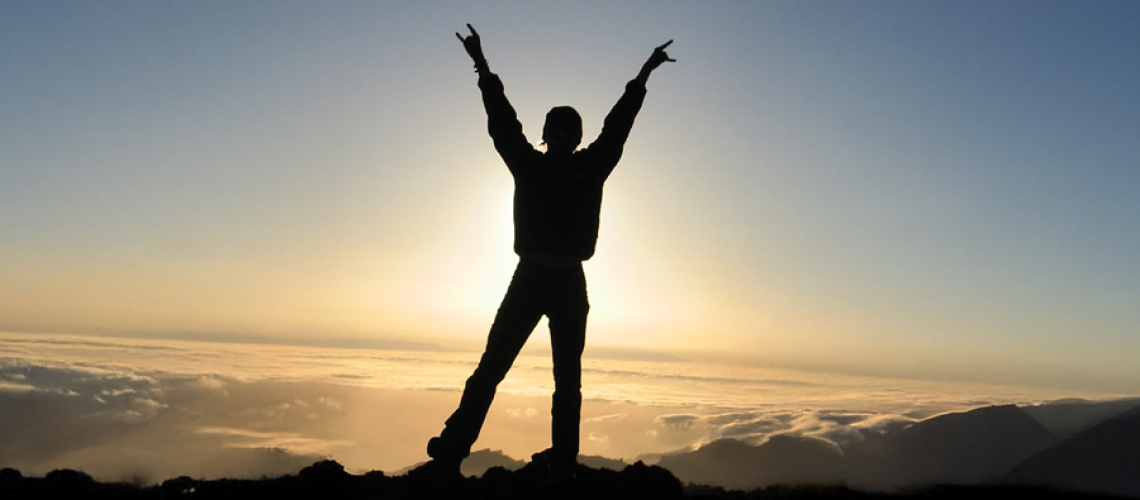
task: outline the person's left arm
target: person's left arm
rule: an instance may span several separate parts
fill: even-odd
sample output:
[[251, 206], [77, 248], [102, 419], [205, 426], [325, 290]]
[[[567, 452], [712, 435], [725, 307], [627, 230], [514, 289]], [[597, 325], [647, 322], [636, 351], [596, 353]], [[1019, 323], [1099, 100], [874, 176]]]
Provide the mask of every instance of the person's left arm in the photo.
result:
[[674, 41], [670, 40], [664, 44], [656, 48], [634, 79], [627, 83], [624, 93], [605, 118], [601, 135], [586, 149], [599, 157], [603, 175], [608, 176], [619, 160], [635, 119], [642, 105], [646, 92], [646, 84], [650, 74], [664, 62], [675, 62], [664, 50]]

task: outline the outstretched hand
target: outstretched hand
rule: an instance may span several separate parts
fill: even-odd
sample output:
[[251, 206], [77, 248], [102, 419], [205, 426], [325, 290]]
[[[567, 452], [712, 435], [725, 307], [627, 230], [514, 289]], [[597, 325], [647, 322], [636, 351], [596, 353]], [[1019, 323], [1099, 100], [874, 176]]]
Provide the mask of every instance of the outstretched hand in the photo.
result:
[[645, 68], [651, 71], [655, 69], [665, 62], [676, 62], [676, 60], [668, 56], [664, 49], [673, 43], [672, 38], [669, 41], [655, 48], [653, 52], [645, 64]]
[[456, 32], [456, 36], [463, 44], [466, 51], [475, 63], [477, 67], [486, 63], [482, 50], [480, 37], [472, 25], [468, 23], [467, 26], [472, 35], [465, 37]]
[[650, 73], [665, 62], [676, 62], [676, 60], [668, 56], [664, 49], [673, 44], [672, 39], [655, 48], [648, 60], [644, 64], [640, 72], [635, 79], [644, 85], [648, 79]]

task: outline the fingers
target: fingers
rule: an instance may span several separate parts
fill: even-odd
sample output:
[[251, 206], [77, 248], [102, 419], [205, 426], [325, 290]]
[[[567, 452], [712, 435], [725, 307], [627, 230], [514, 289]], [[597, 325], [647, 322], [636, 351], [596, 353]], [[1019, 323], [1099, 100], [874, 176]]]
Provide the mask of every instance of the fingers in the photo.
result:
[[466, 43], [468, 39], [472, 39], [479, 40], [479, 35], [470, 23], [465, 26], [467, 26], [471, 33], [470, 37], [465, 37], [457, 32], [455, 33], [458, 39], [462, 42]]
[[663, 44], [655, 48], [654, 55], [655, 58], [660, 58], [659, 60], [662, 62], [676, 62], [676, 60], [668, 56], [668, 54], [663, 50], [672, 44], [674, 40], [670, 38], [670, 40]]

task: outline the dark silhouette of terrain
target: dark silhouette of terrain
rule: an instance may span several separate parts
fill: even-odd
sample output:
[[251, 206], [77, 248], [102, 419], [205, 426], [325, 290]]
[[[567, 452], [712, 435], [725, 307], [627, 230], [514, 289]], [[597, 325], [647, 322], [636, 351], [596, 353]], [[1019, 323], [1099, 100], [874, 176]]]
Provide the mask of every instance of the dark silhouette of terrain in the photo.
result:
[[1012, 405], [986, 407], [964, 412], [949, 413], [911, 424], [905, 428], [839, 447], [823, 440], [785, 435], [773, 436], [759, 446], [728, 439], [717, 440], [698, 449], [664, 454], [658, 463], [685, 482], [741, 489], [767, 488], [776, 485], [842, 485], [863, 491], [903, 492], [939, 485], [994, 487], [1002, 485], [1124, 495], [1140, 497], [1140, 411], [1135, 400], [1105, 403], [1106, 407], [1089, 406], [1089, 415], [1063, 406], [1034, 410], [1062, 430], [1083, 427], [1108, 411], [1130, 405], [1133, 409], [1066, 439], [1066, 434], [1055, 435], [1023, 409]]
[[1080, 399], [1066, 399], [1054, 401], [1044, 404], [1021, 407], [1025, 412], [1041, 423], [1046, 429], [1059, 438], [1068, 438], [1108, 420], [1113, 417], [1121, 415], [1140, 406], [1140, 399], [1133, 398], [1108, 401], [1092, 401]]
[[894, 490], [940, 484], [985, 484], [998, 482], [1017, 464], [1055, 444], [1055, 438], [1036, 421], [1014, 405], [988, 407], [960, 413], [949, 413], [918, 422], [904, 429], [843, 449], [825, 440], [787, 435], [775, 435], [756, 447], [729, 438], [715, 441], [694, 451], [664, 455], [658, 464], [670, 470], [685, 482], [715, 484], [733, 488], [756, 488], [776, 484], [844, 484], [867, 490]]
[[875, 486], [893, 488], [938, 484], [985, 484], [997, 482], [1017, 464], [1055, 444], [1055, 438], [1039, 423], [1015, 405], [987, 407], [961, 413], [950, 413], [919, 422], [888, 437], [878, 455], [878, 460], [874, 461], [876, 470], [870, 471], [869, 478]]
[[207, 500], [242, 498], [303, 499], [337, 500], [342, 499], [533, 499], [542, 498], [587, 498], [592, 500], [623, 499], [667, 500], [684, 498], [682, 483], [663, 468], [636, 463], [617, 471], [580, 466], [576, 468], [576, 479], [570, 482], [552, 481], [547, 465], [533, 462], [516, 471], [509, 471], [501, 467], [490, 468], [481, 478], [469, 477], [448, 481], [410, 476], [388, 476], [378, 470], [357, 476], [350, 474], [336, 461], [321, 461], [303, 469], [297, 474], [270, 479], [252, 480], [223, 479], [205, 480], [181, 477], [165, 481], [159, 486], [141, 487], [125, 483], [99, 483], [84, 473], [71, 470], [56, 470], [41, 478], [26, 478], [13, 469], [0, 470], [0, 498], [25, 499], [184, 499]]
[[1011, 480], [1020, 483], [1040, 484], [1058, 488], [1080, 491], [1107, 493], [1140, 497], [1140, 407], [1099, 424], [1074, 436], [1056, 447], [1045, 451], [1018, 465], [1010, 474]]
[[99, 483], [84, 473], [72, 470], [56, 470], [41, 478], [26, 478], [14, 469], [0, 469], [0, 499], [49, 499], [206, 500], [271, 498], [277, 500], [312, 499], [328, 500], [439, 499], [469, 500], [562, 499], [616, 500], [621, 499], [806, 499], [964, 499], [983, 498], [1065, 500], [1073, 499], [1108, 500], [1123, 497], [1014, 486], [974, 487], [966, 486], [940, 486], [898, 494], [862, 492], [841, 486], [780, 486], [744, 491], [697, 485], [682, 486], [679, 480], [663, 468], [636, 463], [618, 471], [578, 466], [576, 481], [566, 484], [551, 482], [547, 471], [531, 463], [514, 472], [498, 467], [492, 468], [481, 478], [469, 477], [451, 482], [426, 481], [407, 476], [388, 476], [378, 471], [357, 475], [348, 474], [336, 461], [321, 461], [303, 469], [298, 474], [257, 480], [224, 479], [204, 480], [182, 477], [167, 480], [160, 485], [145, 487], [124, 483]]
[[[483, 449], [472, 452], [462, 463], [460, 470], [463, 476], [481, 476], [488, 470], [498, 467], [511, 471], [519, 470], [526, 466], [527, 462], [513, 458], [498, 450]], [[580, 455], [577, 462], [584, 466], [596, 469], [607, 469], [617, 471], [622, 470], [630, 464], [620, 460], [590, 455]], [[394, 475], [402, 475], [424, 464], [419, 463], [396, 471]]]
[[664, 455], [657, 464], [677, 474], [685, 482], [720, 485], [727, 488], [746, 489], [773, 484], [843, 484], [842, 453], [837, 446], [823, 440], [786, 435], [776, 435], [760, 446], [752, 446], [733, 439], [721, 439], [708, 444], [690, 453]]

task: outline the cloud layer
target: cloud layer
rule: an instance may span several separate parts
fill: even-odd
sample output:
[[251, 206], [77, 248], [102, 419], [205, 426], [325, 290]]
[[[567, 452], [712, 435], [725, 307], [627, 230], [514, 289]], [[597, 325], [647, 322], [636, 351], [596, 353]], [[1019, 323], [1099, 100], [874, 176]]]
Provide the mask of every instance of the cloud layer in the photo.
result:
[[[458, 400], [459, 391], [479, 353], [374, 350], [57, 335], [0, 333], [0, 467], [14, 467], [28, 474], [41, 474], [56, 468], [79, 468], [104, 481], [134, 478], [152, 481], [183, 475], [199, 477], [254, 477], [291, 473], [321, 457], [335, 458], [351, 470], [397, 470], [425, 459], [424, 443], [438, 431]], [[1022, 389], [852, 377], [682, 362], [608, 359], [585, 362], [582, 454], [654, 461], [663, 454], [729, 438], [757, 446], [782, 435], [847, 450], [873, 445], [882, 435], [933, 415], [990, 404], [1032, 402], [1055, 395]], [[512, 457], [525, 458], [549, 445], [549, 358], [524, 355], [505, 381], [476, 447], [495, 448]]]

